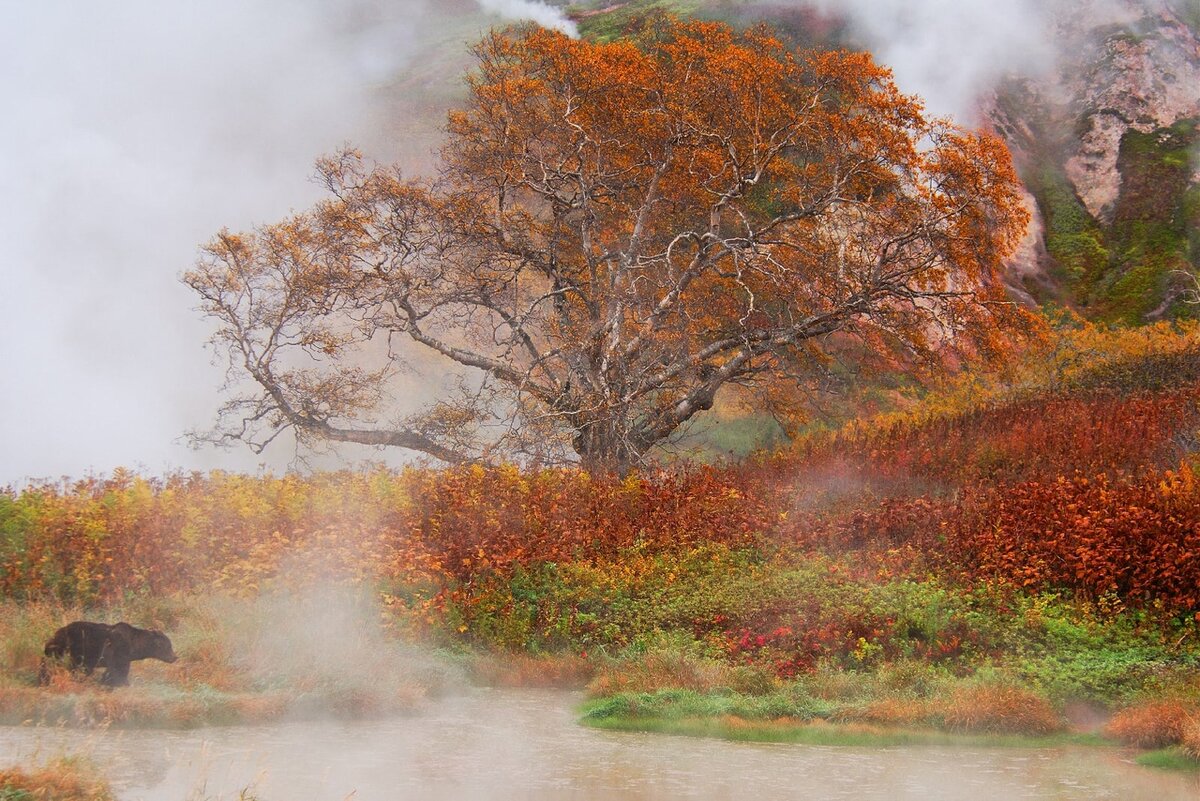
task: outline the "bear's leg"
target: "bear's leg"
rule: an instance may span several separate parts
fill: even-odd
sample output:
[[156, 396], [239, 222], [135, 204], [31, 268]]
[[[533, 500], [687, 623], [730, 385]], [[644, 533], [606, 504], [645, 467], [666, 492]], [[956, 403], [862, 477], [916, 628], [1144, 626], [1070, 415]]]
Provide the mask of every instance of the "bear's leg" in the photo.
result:
[[110, 687], [125, 686], [129, 684], [129, 673], [131, 662], [131, 654], [128, 640], [115, 632], [105, 644], [101, 656], [100, 662], [106, 669], [101, 679], [102, 684]]
[[93, 672], [100, 657], [100, 653], [103, 646], [97, 639], [97, 635], [89, 631], [81, 625], [76, 625], [67, 643], [68, 662], [69, 668], [73, 671], [82, 668], [85, 675], [90, 676]]
[[112, 659], [101, 678], [101, 684], [110, 687], [129, 686], [129, 677], [130, 661], [126, 660], [122, 662], [118, 660]]

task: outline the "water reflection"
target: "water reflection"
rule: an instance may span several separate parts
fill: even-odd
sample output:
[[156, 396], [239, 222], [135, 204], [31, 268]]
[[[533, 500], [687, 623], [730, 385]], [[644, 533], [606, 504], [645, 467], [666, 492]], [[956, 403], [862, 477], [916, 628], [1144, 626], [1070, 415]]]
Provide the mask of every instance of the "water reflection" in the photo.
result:
[[0, 762], [82, 751], [103, 766], [122, 800], [236, 799], [245, 787], [264, 801], [297, 801], [353, 798], [357, 801], [472, 799], [554, 799], [650, 801], [659, 799], [768, 800], [870, 799], [938, 801], [1004, 799], [1167, 801], [1200, 798], [1200, 779], [1138, 767], [1118, 753], [1104, 749], [1060, 748], [1034, 750], [925, 747], [860, 748], [730, 743], [712, 740], [599, 732], [576, 726], [573, 708], [579, 696], [544, 691], [482, 691], [437, 702], [415, 717], [363, 722], [313, 721], [254, 727], [211, 728], [192, 731], [127, 731], [87, 732], [54, 729], [0, 728]]

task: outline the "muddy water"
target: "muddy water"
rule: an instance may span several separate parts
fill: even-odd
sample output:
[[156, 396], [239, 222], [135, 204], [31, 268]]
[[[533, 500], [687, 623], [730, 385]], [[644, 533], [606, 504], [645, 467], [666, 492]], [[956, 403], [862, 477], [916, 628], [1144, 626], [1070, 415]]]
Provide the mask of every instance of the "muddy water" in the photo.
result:
[[390, 801], [504, 799], [648, 800], [653, 799], [845, 799], [1013, 801], [1018, 799], [1164, 801], [1200, 799], [1200, 778], [1139, 767], [1118, 751], [1086, 748], [1008, 749], [921, 747], [858, 748], [734, 743], [662, 736], [597, 732], [576, 725], [573, 708], [579, 696], [561, 692], [483, 691], [437, 702], [413, 717], [364, 722], [307, 722], [187, 731], [83, 731], [0, 727], [0, 765], [82, 751], [103, 767], [122, 800], [157, 801], [236, 799], [242, 790], [263, 801]]

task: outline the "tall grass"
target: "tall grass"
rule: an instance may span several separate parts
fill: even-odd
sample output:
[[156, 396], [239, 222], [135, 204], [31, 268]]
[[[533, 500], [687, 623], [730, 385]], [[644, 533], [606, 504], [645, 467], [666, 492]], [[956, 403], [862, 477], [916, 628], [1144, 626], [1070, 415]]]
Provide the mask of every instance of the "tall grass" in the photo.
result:
[[114, 801], [115, 796], [106, 781], [98, 777], [96, 767], [89, 762], [79, 758], [61, 758], [33, 768], [15, 768], [0, 769], [0, 798], [4, 801]]

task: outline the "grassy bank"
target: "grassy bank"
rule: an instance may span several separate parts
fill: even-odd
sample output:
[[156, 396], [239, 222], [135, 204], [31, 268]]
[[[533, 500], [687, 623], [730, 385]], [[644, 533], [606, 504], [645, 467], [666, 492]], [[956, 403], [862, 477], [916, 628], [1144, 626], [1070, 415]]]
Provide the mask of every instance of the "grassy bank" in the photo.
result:
[[1148, 767], [1194, 773], [1200, 773], [1200, 759], [1189, 751], [1178, 747], [1172, 747], [1145, 752], [1139, 755], [1136, 760], [1138, 764]]
[[[1071, 733], [1044, 735], [969, 734], [928, 728], [887, 726], [859, 723], [832, 723], [823, 719], [800, 721], [787, 718], [769, 721], [748, 719], [732, 716], [659, 717], [639, 716], [583, 717], [583, 725], [608, 731], [655, 733], [679, 736], [715, 738], [739, 742], [793, 743], [802, 745], [868, 747], [923, 746], [1042, 748], [1063, 745], [1103, 745], [1111, 742], [1093, 735]], [[1180, 766], [1190, 764], [1187, 757], [1178, 757]]]

